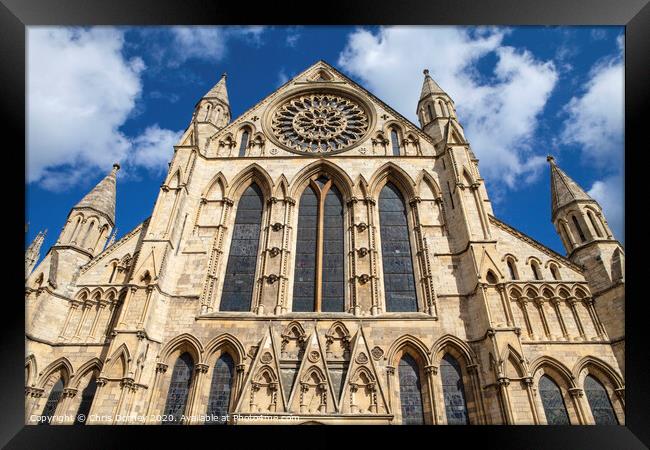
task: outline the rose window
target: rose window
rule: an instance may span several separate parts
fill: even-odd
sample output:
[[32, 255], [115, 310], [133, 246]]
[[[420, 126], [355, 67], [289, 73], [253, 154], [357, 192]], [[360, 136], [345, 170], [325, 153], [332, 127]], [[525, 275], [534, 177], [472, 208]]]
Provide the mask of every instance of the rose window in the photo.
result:
[[351, 99], [331, 94], [308, 94], [292, 98], [280, 106], [274, 113], [272, 119], [272, 130], [281, 143], [293, 150], [302, 152], [323, 153], [343, 150], [354, 144], [368, 131], [369, 123], [367, 114], [362, 107]]

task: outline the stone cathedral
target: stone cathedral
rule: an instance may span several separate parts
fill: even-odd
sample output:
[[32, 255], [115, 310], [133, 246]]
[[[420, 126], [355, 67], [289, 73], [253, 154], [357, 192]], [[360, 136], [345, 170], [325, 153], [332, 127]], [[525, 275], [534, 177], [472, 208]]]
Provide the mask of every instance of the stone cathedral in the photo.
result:
[[35, 424], [625, 424], [624, 374], [624, 250], [609, 228], [600, 206], [550, 158], [551, 221], [568, 253], [562, 256], [495, 217], [476, 157], [457, 118], [454, 102], [425, 70], [415, 124], [330, 65], [320, 60], [233, 120], [224, 76], [196, 105], [189, 125], [180, 138], [150, 217], [119, 239], [114, 240], [117, 166], [72, 209], [56, 242], [39, 263], [40, 234], [26, 252], [25, 422]]

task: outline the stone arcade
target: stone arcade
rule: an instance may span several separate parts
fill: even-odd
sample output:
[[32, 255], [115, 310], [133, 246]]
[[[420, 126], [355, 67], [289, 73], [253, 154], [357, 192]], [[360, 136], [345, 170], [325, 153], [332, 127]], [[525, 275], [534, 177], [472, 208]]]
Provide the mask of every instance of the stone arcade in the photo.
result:
[[426, 72], [414, 124], [324, 61], [319, 61], [232, 121], [225, 76], [198, 102], [189, 125], [174, 149], [174, 155], [150, 217], [115, 242], [109, 240], [115, 226], [116, 173], [118, 165], [72, 209], [55, 245], [34, 268], [44, 236], [39, 236], [26, 253], [26, 422], [129, 424], [275, 423], [374, 424], [562, 424], [624, 423], [624, 251], [614, 238], [599, 205], [559, 168], [550, 156], [552, 221], [568, 253], [561, 256], [495, 217], [475, 156], [457, 119], [453, 101]]

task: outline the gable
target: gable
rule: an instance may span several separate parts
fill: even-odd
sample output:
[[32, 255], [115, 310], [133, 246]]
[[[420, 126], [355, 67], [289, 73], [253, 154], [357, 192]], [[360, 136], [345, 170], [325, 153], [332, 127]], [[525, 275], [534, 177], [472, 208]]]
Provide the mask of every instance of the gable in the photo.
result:
[[[244, 131], [248, 132], [248, 156], [283, 157], [301, 155], [309, 156], [354, 155], [391, 155], [390, 130], [396, 130], [405, 155], [435, 155], [434, 141], [418, 127], [364, 88], [323, 61], [319, 61], [283, 85], [212, 136], [206, 149], [200, 149], [207, 157], [238, 156]], [[263, 135], [254, 142], [251, 137]]]

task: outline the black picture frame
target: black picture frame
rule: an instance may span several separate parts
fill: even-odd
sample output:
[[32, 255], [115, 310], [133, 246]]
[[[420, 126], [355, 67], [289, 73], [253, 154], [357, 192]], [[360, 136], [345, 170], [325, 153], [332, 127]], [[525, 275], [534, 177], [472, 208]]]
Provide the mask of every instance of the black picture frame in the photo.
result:
[[[644, 183], [635, 182], [643, 173], [642, 155], [646, 150], [644, 126], [649, 104], [650, 40], [650, 7], [647, 0], [502, 0], [478, 1], [466, 0], [354, 1], [303, 2], [299, 4], [223, 2], [203, 0], [172, 1], [166, 0], [111, 0], [2, 0], [0, 7], [0, 81], [2, 88], [0, 100], [5, 143], [3, 206], [19, 209], [21, 198], [14, 193], [24, 188], [24, 160], [16, 149], [25, 148], [25, 27], [35, 25], [149, 25], [222, 24], [314, 24], [513, 25], [625, 25], [625, 157], [633, 163], [626, 165], [626, 204], [641, 206]], [[642, 231], [645, 221], [640, 214], [638, 220], [626, 220], [626, 257], [631, 263], [627, 265], [626, 352], [626, 426], [554, 426], [413, 427], [311, 427], [216, 427], [105, 427], [50, 427], [24, 426], [24, 304], [21, 299], [25, 288], [18, 282], [23, 276], [21, 265], [8, 262], [12, 289], [3, 302], [5, 318], [0, 329], [2, 360], [0, 443], [9, 448], [93, 448], [132, 447], [136, 438], [162, 439], [168, 446], [173, 438], [181, 438], [184, 446], [200, 445], [186, 433], [197, 434], [217, 446], [216, 433], [234, 439], [235, 444], [248, 449], [253, 438], [266, 446], [345, 447], [355, 445], [385, 447], [389, 445], [439, 446], [442, 440], [453, 440], [454, 445], [471, 443], [488, 448], [620, 449], [645, 448], [650, 444], [650, 410], [647, 377], [649, 360], [642, 288], [644, 241]], [[11, 238], [23, 233], [24, 213], [4, 214], [5, 247], [24, 255], [19, 239]]]

